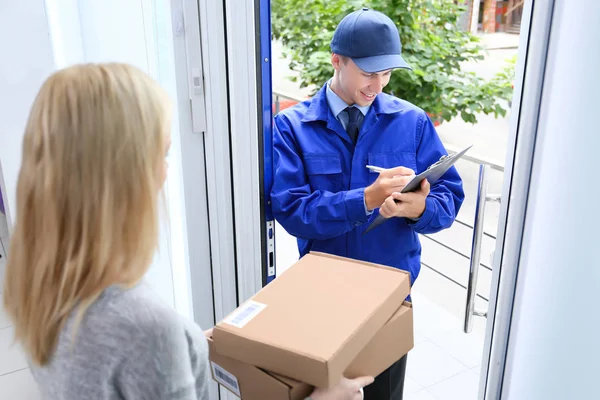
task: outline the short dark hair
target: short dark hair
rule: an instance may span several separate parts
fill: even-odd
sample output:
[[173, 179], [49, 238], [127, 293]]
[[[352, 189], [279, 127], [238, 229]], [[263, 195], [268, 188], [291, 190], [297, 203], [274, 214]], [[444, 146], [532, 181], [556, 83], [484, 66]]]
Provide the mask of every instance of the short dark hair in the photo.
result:
[[351, 58], [343, 55], [337, 54], [340, 59], [345, 66], [348, 63], [349, 59]]

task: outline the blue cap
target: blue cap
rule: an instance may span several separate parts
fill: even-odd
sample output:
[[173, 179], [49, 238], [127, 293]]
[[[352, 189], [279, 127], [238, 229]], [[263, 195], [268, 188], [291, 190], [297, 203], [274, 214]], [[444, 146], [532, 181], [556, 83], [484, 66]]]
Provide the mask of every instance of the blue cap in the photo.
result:
[[411, 69], [402, 57], [401, 52], [402, 47], [397, 27], [389, 17], [377, 11], [365, 8], [353, 12], [344, 17], [337, 27], [331, 43], [331, 52], [351, 58], [358, 67], [365, 72], [372, 73], [398, 68]]

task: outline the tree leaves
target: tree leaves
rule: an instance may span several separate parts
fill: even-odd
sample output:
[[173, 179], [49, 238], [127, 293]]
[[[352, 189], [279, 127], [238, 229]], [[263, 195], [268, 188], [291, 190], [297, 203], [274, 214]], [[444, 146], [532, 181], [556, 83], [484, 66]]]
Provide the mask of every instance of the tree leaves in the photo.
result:
[[414, 71], [400, 70], [394, 72], [386, 91], [413, 103], [427, 111], [430, 115], [439, 116], [447, 121], [459, 115], [465, 122], [477, 123], [476, 114], [481, 113], [505, 116], [507, 102], [512, 98], [515, 58], [511, 59], [506, 67], [492, 79], [487, 81], [461, 69], [461, 64], [483, 59], [485, 53], [478, 38], [457, 28], [459, 19], [465, 8], [448, 0], [272, 0], [272, 36], [283, 43], [291, 59], [290, 68], [300, 73], [299, 81], [302, 87], [313, 87], [317, 90], [334, 74], [330, 61], [330, 42], [337, 24], [347, 14], [364, 6], [383, 12], [395, 22], [399, 30], [403, 45], [403, 56]]

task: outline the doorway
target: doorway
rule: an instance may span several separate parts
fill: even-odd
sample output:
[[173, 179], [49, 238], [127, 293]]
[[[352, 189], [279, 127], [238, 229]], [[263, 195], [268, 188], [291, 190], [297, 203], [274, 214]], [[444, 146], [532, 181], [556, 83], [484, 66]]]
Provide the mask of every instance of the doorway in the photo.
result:
[[[415, 348], [409, 353], [405, 391], [405, 399], [474, 400], [478, 398], [482, 373], [487, 374], [487, 359], [484, 355], [489, 349], [486, 314], [493, 296], [495, 275], [494, 256], [498, 243], [496, 237], [502, 217], [501, 193], [505, 184], [505, 169], [510, 171], [513, 167], [505, 161], [510, 144], [511, 118], [514, 119], [512, 103], [499, 99], [498, 103], [507, 113], [496, 118], [493, 114], [480, 113], [476, 115], [477, 123], [473, 124], [458, 116], [437, 126], [438, 133], [448, 151], [455, 152], [472, 144], [474, 148], [456, 166], [463, 180], [466, 198], [454, 225], [449, 229], [433, 235], [421, 235], [422, 253], [422, 266], [420, 274], [412, 289], [415, 313]], [[284, 34], [271, 40], [272, 78], [272, 109], [276, 113], [305, 100], [320, 87], [314, 80], [302, 78], [310, 66], [302, 65], [301, 52], [292, 50]], [[463, 63], [461, 69], [474, 73], [483, 80], [493, 80], [508, 70], [513, 74], [517, 65], [526, 53], [527, 48], [520, 48], [521, 43], [528, 43], [519, 35], [508, 35], [502, 31], [480, 36], [483, 60]], [[276, 274], [280, 275], [298, 259], [297, 240], [276, 223]], [[272, 2], [272, 18], [287, 18], [285, 0]], [[320, 56], [309, 60], [326, 59], [328, 48], [316, 46]], [[514, 88], [514, 75], [503, 76]], [[478, 272], [475, 278], [471, 272], [474, 268]], [[323, 21], [327, 16], [321, 16], [315, 20]], [[472, 310], [466, 319], [466, 308]], [[339, 21], [341, 15], [332, 18]], [[478, 225], [482, 228], [477, 235]]]

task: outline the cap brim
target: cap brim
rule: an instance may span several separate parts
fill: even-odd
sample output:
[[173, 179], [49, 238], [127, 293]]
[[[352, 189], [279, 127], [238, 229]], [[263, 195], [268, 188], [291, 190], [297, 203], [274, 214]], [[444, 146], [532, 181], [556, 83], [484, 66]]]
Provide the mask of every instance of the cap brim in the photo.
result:
[[400, 68], [412, 70], [412, 69], [406, 62], [401, 55], [379, 55], [381, 56], [376, 56], [360, 58], [352, 58], [355, 64], [362, 70], [369, 73], [374, 73], [387, 70]]

